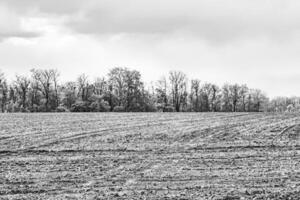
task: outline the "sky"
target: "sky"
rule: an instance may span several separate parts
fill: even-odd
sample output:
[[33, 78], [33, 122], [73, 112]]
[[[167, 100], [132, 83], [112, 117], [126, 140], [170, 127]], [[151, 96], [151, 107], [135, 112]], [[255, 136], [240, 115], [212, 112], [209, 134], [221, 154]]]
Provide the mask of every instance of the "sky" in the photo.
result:
[[204, 82], [211, 82], [221, 85], [225, 83], [244, 83], [253, 88], [260, 88], [270, 97], [300, 95], [300, 0], [294, 0], [83, 0], [0, 0], [0, 68], [11, 81], [16, 74], [29, 75], [29, 70], [33, 68], [47, 69], [52, 68], [59, 70], [61, 74], [61, 81], [75, 80], [79, 74], [86, 73], [91, 79], [101, 76], [105, 76], [112, 67], [126, 67], [140, 71], [145, 82], [155, 81], [172, 70], [178, 70], [187, 74], [190, 79], [197, 78]]

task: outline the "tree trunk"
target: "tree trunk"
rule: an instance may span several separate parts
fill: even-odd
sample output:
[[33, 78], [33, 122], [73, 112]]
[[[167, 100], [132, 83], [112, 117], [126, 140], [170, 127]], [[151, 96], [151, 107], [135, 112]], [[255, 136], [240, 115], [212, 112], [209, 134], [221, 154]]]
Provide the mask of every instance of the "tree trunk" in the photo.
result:
[[45, 96], [46, 98], [46, 110], [48, 113], [49, 109], [49, 95], [47, 91]]
[[24, 109], [25, 109], [26, 105], [25, 106], [26, 102], [26, 91], [24, 89], [23, 94], [23, 99], [22, 104]]

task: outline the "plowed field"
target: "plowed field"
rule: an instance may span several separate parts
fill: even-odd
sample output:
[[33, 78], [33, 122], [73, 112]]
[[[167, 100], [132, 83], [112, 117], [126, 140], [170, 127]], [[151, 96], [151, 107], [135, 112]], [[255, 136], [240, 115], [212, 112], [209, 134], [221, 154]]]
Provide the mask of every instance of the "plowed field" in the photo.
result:
[[300, 114], [228, 113], [90, 113], [86, 114], [78, 113], [70, 113], [54, 114], [0, 114], [0, 199], [163, 199], [300, 199], [300, 124]]

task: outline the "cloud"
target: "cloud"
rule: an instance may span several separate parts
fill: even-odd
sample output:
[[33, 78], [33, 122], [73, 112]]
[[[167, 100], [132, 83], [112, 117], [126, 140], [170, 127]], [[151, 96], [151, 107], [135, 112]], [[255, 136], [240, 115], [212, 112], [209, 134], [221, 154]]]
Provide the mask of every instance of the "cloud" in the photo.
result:
[[63, 0], [65, 1], [57, 0], [27, 0], [23, 1], [17, 0], [0, 0], [0, 4], [1, 4], [19, 13], [26, 13], [35, 12], [33, 13], [39, 12], [45, 14], [49, 14], [66, 15], [79, 11], [81, 7], [82, 8], [84, 7], [85, 1], [79, 0]]
[[65, 23], [64, 26], [72, 30], [76, 33], [98, 35], [115, 35], [122, 34], [133, 35], [182, 34], [180, 35], [192, 34], [209, 41], [218, 43], [235, 40], [242, 38], [266, 37], [271, 39], [282, 40], [287, 40], [292, 35], [296, 33], [300, 30], [300, 13], [298, 12], [300, 8], [300, 2], [296, 0], [285, 1], [281, 0], [230, 0], [226, 1], [222, 0], [150, 0], [84, 0], [28, 0], [24, 1], [16, 0], [0, 0], [0, 4], [4, 5], [19, 15], [34, 15], [38, 17], [58, 18], [62, 17]]
[[9, 32], [1, 32], [0, 30], [0, 41], [2, 41], [9, 38], [34, 38], [40, 36], [40, 34], [32, 32], [21, 31]]
[[[5, 68], [8, 73], [14, 75], [15, 72], [26, 73], [33, 67], [52, 67], [57, 68], [65, 75], [63, 80], [73, 80], [80, 72], [88, 72], [92, 75], [104, 75], [110, 67], [125, 66], [137, 69], [144, 75], [145, 80], [156, 80], [161, 74], [167, 74], [169, 70], [180, 70], [188, 73], [189, 77], [220, 84], [227, 81], [241, 83], [246, 82], [249, 86], [261, 88], [271, 95], [297, 93], [298, 80], [290, 74], [299, 74], [300, 59], [298, 53], [300, 49], [300, 40], [298, 36], [300, 32], [300, 1], [296, 0], [158, 0], [0, 0], [0, 42], [0, 53], [2, 57], [0, 61], [0, 66]], [[279, 79], [278, 74], [287, 79]], [[13, 37], [24, 38], [20, 40]], [[285, 88], [289, 86], [289, 91]]]
[[294, 0], [289, 1], [273, 0], [275, 1], [261, 0], [233, 0], [229, 1], [213, 0], [188, 0], [184, 1], [176, 0], [154, 0], [150, 1], [146, 0], [113, 0], [103, 0], [99, 1], [89, 1], [90, 5], [85, 7], [67, 23], [70, 28], [80, 33], [97, 34], [155, 34], [186, 33], [193, 34], [205, 39], [216, 42], [242, 38], [267, 37], [272, 39], [277, 38], [286, 38], [300, 29], [300, 15], [298, 11], [300, 8], [300, 3]]
[[7, 9], [0, 7], [0, 41], [4, 40], [5, 39], [14, 37], [21, 38], [28, 38], [37, 37], [41, 34], [40, 33], [31, 31], [32, 30], [27, 30], [23, 27], [21, 18], [20, 18], [16, 15], [15, 14], [8, 11]]

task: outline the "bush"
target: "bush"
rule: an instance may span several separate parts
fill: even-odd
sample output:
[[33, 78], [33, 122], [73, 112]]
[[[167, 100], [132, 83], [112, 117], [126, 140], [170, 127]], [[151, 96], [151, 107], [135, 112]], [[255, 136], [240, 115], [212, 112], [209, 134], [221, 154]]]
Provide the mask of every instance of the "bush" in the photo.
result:
[[18, 103], [13, 103], [11, 102], [7, 104], [6, 107], [7, 112], [22, 112], [26, 113], [30, 111], [26, 108], [23, 108], [25, 107], [19, 105]]
[[68, 109], [62, 106], [58, 106], [56, 109], [56, 112], [68, 112]]
[[113, 112], [125, 112], [125, 110], [124, 106], [115, 106], [113, 110]]
[[164, 111], [165, 105], [161, 103], [156, 103], [154, 106], [156, 107], [157, 111], [162, 112]]
[[71, 106], [71, 107], [70, 111], [73, 112], [90, 112], [90, 108], [87, 102], [79, 101], [75, 103]]
[[26, 108], [22, 107], [21, 106], [19, 112], [28, 113], [30, 111]]
[[102, 99], [99, 103], [99, 101], [91, 103], [90, 107], [89, 105], [91, 111], [94, 112], [106, 112], [110, 111], [110, 107], [108, 103], [109, 102], [107, 102], [103, 100]]
[[137, 103], [138, 104], [134, 104], [128, 107], [127, 106], [127, 111], [130, 112], [144, 112], [145, 110], [145, 108], [141, 105]]
[[175, 112], [175, 108], [172, 106], [167, 106], [163, 108], [163, 112]]
[[157, 112], [159, 109], [153, 104], [147, 104], [145, 108], [145, 112]]
[[38, 105], [34, 104], [33, 105], [29, 107], [29, 111], [32, 112], [38, 112], [39, 110], [38, 109]]
[[37, 111], [35, 112], [47, 112], [46, 106], [43, 104], [42, 105], [38, 105], [37, 107]]
[[19, 112], [19, 108], [17, 103], [9, 103], [7, 106], [7, 112]]

